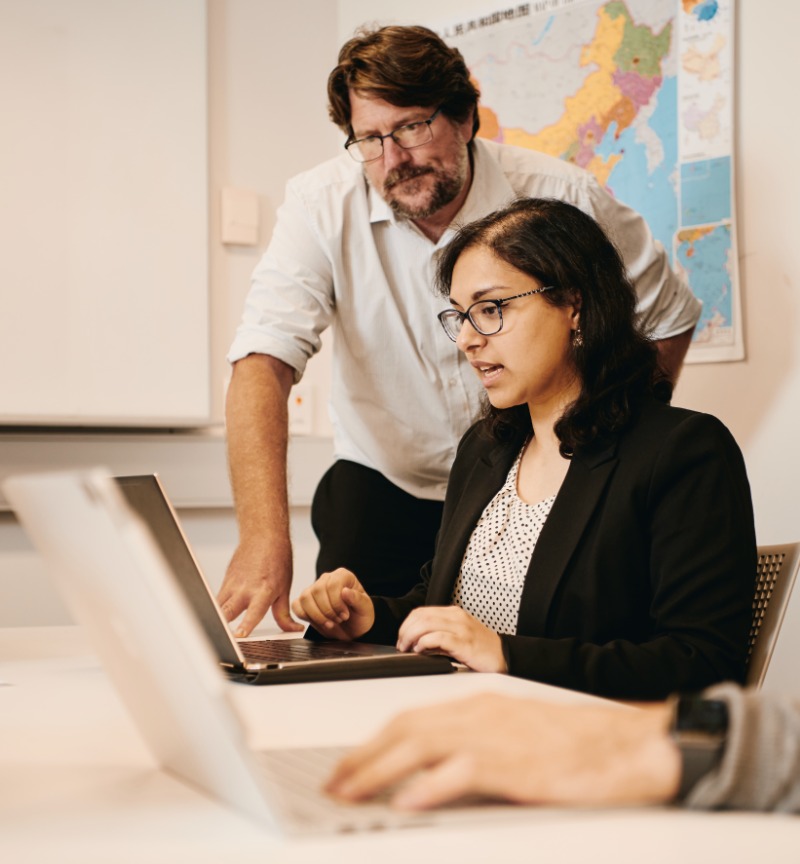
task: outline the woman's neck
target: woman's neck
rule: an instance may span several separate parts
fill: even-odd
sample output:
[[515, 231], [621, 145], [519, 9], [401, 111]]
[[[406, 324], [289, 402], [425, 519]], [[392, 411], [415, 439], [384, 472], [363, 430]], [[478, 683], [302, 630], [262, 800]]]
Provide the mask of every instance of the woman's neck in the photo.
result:
[[556, 435], [554, 427], [566, 410], [578, 397], [580, 393], [580, 383], [576, 381], [560, 391], [553, 397], [545, 402], [540, 402], [535, 404], [529, 403], [528, 408], [535, 437], [548, 449], [553, 448], [557, 451], [560, 443]]
[[533, 504], [550, 497], [558, 492], [569, 468], [570, 461], [562, 456], [560, 449], [560, 442], [554, 428], [566, 409], [578, 397], [579, 387], [576, 386], [560, 394], [560, 398], [552, 400], [547, 404], [528, 405], [533, 429], [533, 436], [526, 447], [521, 460], [517, 480], [517, 493], [523, 501]]
[[517, 478], [517, 494], [526, 503], [535, 504], [556, 494], [560, 488], [568, 470], [570, 462], [562, 456], [558, 448], [558, 440], [554, 434], [550, 437], [541, 438], [535, 433], [528, 443], [520, 461]]

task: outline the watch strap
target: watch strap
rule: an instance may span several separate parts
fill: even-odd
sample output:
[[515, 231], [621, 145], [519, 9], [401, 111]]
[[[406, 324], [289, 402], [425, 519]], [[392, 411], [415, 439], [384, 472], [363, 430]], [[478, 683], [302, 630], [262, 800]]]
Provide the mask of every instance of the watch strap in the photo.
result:
[[684, 800], [700, 779], [718, 766], [724, 753], [729, 721], [727, 704], [723, 700], [705, 699], [699, 693], [673, 697], [673, 713], [670, 733], [680, 752], [682, 764], [681, 778], [678, 799]]

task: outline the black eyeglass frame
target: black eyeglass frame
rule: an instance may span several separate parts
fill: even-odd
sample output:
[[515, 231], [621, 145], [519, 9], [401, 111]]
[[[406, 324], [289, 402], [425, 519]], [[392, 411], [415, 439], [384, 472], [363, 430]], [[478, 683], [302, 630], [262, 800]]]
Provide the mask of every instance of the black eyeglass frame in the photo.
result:
[[[432, 124], [441, 112], [443, 106], [440, 106], [430, 117], [424, 120], [403, 124], [385, 135], [369, 135], [359, 139], [353, 139], [351, 135], [344, 144], [344, 147], [354, 161], [363, 164], [382, 158], [384, 151], [384, 139], [391, 138], [400, 147], [406, 150], [415, 149], [431, 142], [434, 138]], [[407, 128], [422, 125], [427, 125], [430, 136], [428, 140], [408, 147], [403, 145], [395, 136], [400, 131]], [[381, 150], [380, 154], [369, 159], [359, 158], [354, 154], [361, 151], [352, 149], [355, 145], [373, 139], [380, 142]]]
[[[481, 299], [472, 304], [463, 312], [451, 307], [438, 313], [437, 317], [450, 341], [456, 342], [465, 320], [469, 320], [472, 327], [480, 334], [484, 336], [494, 336], [502, 330], [504, 322], [502, 312], [503, 306], [512, 300], [543, 293], [556, 287], [551, 285], [538, 288], [533, 290], [509, 297], [497, 299]], [[477, 305], [493, 304], [497, 308], [499, 325], [496, 330], [488, 332], [480, 328], [472, 318], [471, 312]], [[446, 322], [455, 319], [459, 320], [459, 328], [454, 337], [451, 333]]]

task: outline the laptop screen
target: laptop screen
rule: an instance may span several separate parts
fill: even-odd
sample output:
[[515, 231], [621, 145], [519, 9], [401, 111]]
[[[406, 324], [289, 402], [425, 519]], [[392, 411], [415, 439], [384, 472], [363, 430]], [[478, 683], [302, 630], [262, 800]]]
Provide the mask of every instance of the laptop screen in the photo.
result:
[[115, 477], [128, 503], [149, 527], [162, 553], [166, 559], [184, 594], [214, 645], [222, 662], [237, 666], [241, 665], [242, 658], [226, 624], [223, 620], [200, 568], [190, 548], [172, 507], [164, 494], [157, 476], [153, 475]]

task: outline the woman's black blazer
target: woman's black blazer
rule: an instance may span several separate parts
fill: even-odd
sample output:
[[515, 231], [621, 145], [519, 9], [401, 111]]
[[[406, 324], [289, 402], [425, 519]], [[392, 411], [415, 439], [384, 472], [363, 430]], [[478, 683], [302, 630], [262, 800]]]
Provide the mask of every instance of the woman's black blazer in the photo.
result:
[[[743, 681], [757, 558], [751, 496], [742, 455], [730, 432], [714, 417], [648, 400], [634, 423], [621, 434], [576, 452], [535, 548], [522, 595], [516, 635], [501, 636], [510, 674], [616, 698], [657, 699], [676, 691], [695, 691], [721, 680]], [[418, 605], [449, 605], [466, 546], [482, 511], [503, 484], [523, 442], [520, 438], [501, 444], [489, 437], [486, 421], [480, 421], [463, 436], [451, 473], [433, 560], [423, 567], [421, 584], [401, 599], [376, 598], [376, 624], [363, 640], [393, 643], [404, 617]]]

